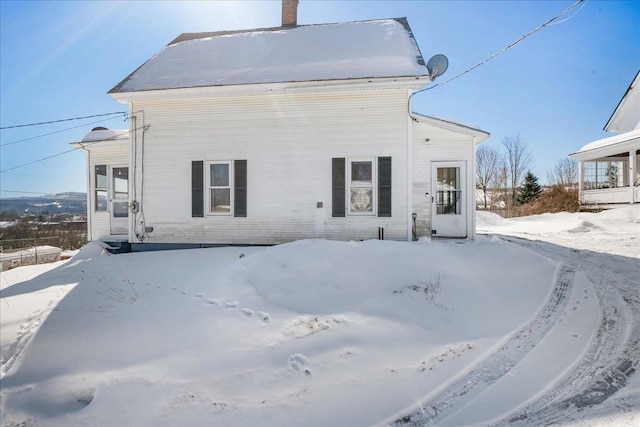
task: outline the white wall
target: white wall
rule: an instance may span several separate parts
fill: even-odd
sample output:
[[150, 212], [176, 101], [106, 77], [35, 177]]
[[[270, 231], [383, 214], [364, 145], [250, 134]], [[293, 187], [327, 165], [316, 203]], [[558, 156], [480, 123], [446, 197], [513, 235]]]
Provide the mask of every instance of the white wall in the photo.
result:
[[[467, 232], [469, 237], [473, 237], [474, 222], [473, 217], [475, 213], [474, 156], [475, 147], [471, 136], [438, 127], [427, 123], [413, 121], [413, 212], [417, 213], [416, 224], [417, 237], [431, 236], [431, 208], [432, 186], [431, 178], [432, 174], [431, 161], [464, 161], [466, 165], [466, 188], [465, 197], [463, 201], [466, 205], [467, 221]], [[425, 196], [428, 191], [429, 195]]]
[[[147, 242], [200, 243], [276, 243], [311, 237], [350, 240], [378, 238], [378, 227], [385, 227], [385, 238], [403, 240], [407, 238], [407, 148], [408, 129], [406, 88], [326, 93], [283, 94], [137, 102], [130, 106], [137, 127], [149, 126], [143, 137], [141, 129], [136, 132], [136, 199], [142, 198], [145, 225], [154, 229], [147, 236]], [[392, 218], [362, 217], [331, 218], [331, 158], [336, 157], [371, 157], [392, 156]], [[248, 171], [247, 218], [218, 217], [191, 218], [191, 161], [196, 160], [235, 160], [246, 159]], [[142, 152], [144, 144], [144, 193], [142, 197]], [[323, 208], [317, 208], [317, 202], [323, 202]], [[141, 225], [139, 215], [135, 224]]]

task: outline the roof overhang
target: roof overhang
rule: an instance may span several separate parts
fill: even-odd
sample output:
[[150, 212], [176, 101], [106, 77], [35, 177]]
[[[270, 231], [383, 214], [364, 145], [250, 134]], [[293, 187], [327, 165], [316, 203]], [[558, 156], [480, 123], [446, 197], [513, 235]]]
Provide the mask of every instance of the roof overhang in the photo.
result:
[[[620, 122], [623, 121], [623, 117], [628, 114], [637, 114], [637, 110], [640, 96], [638, 86], [640, 83], [640, 71], [639, 71], [623, 96], [603, 129], [609, 132], [619, 132]], [[623, 125], [623, 131], [626, 130]]]
[[576, 153], [569, 154], [569, 156], [582, 161], [601, 158], [640, 149], [640, 128], [632, 131], [594, 141], [584, 146]]
[[232, 85], [179, 88], [156, 90], [149, 90], [134, 92], [121, 92], [108, 94], [121, 103], [174, 99], [188, 99], [237, 96], [253, 96], [277, 94], [341, 92], [348, 91], [398, 89], [419, 90], [432, 81], [426, 76], [415, 77], [401, 77], [315, 81]]
[[108, 144], [110, 146], [126, 144], [129, 140], [129, 130], [117, 130], [102, 129], [98, 130], [94, 130], [85, 135], [81, 141], [69, 143], [77, 149], [87, 150], [89, 147], [93, 147], [97, 145], [103, 147]]
[[474, 139], [474, 143], [478, 144], [488, 139], [491, 135], [490, 133], [479, 129], [473, 126], [454, 121], [452, 120], [423, 115], [412, 111], [411, 116], [414, 121], [420, 123], [424, 123], [443, 129], [473, 137]]

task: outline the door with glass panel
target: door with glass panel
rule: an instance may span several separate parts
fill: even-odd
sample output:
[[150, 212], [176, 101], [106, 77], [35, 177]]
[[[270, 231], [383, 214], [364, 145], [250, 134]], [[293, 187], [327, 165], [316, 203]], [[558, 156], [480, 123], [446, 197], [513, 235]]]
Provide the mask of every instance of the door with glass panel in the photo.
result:
[[128, 167], [114, 167], [111, 168], [111, 187], [110, 191], [111, 219], [111, 235], [120, 235], [129, 233], [128, 232], [129, 197]]
[[432, 236], [439, 237], [467, 237], [466, 202], [465, 193], [466, 195], [465, 181], [466, 177], [465, 162], [432, 162], [432, 208], [431, 223]]

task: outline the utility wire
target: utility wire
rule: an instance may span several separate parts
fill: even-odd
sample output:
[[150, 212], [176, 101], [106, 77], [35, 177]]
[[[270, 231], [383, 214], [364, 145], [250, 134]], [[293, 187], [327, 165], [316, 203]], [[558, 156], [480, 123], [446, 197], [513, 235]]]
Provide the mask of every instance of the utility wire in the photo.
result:
[[[533, 30], [519, 38], [519, 39], [476, 64], [462, 72], [452, 77], [445, 81], [414, 92], [411, 96], [424, 91], [433, 89], [446, 84], [466, 74], [498, 56], [515, 46], [530, 36], [534, 34], [543, 28], [551, 24], [559, 18], [586, 0], [578, 0], [577, 2], [571, 5], [555, 16], [537, 27]], [[565, 22], [566, 20], [560, 21]]]
[[126, 117], [127, 112], [110, 112], [112, 113], [107, 113], [87, 116], [70, 118], [56, 120], [44, 122], [33, 123], [25, 124], [10, 126], [0, 127], [0, 130], [10, 129], [15, 128], [28, 127], [49, 124], [70, 121], [86, 119], [90, 118], [107, 116], [112, 115], [116, 115], [120, 114]]
[[56, 131], [40, 135], [14, 141], [8, 143], [0, 144], [0, 147], [3, 147], [39, 138], [59, 133], [86, 126], [110, 120], [116, 119], [118, 117], [111, 117], [109, 118], [103, 119], [86, 123], [76, 126]]
[[143, 128], [141, 127], [130, 131], [122, 132], [104, 140], [88, 142], [81, 147], [75, 148], [59, 153], [39, 159], [23, 164], [6, 169], [0, 171], [0, 173], [5, 173], [9, 171], [40, 162], [56, 157], [81, 149], [85, 147], [90, 146], [98, 142], [117, 139], [119, 136], [133, 132]]

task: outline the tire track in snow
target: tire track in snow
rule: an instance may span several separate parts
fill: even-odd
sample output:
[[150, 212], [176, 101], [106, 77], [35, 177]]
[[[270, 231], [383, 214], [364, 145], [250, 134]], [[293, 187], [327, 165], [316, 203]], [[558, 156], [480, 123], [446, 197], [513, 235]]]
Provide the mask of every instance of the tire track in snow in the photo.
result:
[[[586, 279], [591, 281], [599, 301], [602, 313], [602, 320], [591, 341], [588, 349], [581, 361], [562, 381], [540, 399], [502, 421], [496, 425], [547, 425], [579, 419], [589, 411], [597, 411], [599, 406], [627, 384], [629, 377], [635, 374], [640, 367], [640, 299], [637, 288], [633, 282], [633, 271], [627, 273], [623, 258], [598, 253], [562, 248], [556, 245], [502, 237], [505, 240], [528, 248], [547, 256], [552, 252], [559, 259], [564, 259], [568, 264], [584, 270]], [[611, 280], [613, 275], [616, 280]]]
[[452, 384], [428, 401], [420, 405], [419, 409], [394, 421], [391, 425], [396, 427], [407, 426], [414, 426], [435, 425], [454, 412], [465, 405], [506, 374], [528, 354], [547, 333], [562, 315], [564, 309], [567, 305], [572, 289], [576, 271], [563, 264], [557, 272], [554, 286], [546, 303], [533, 319], [523, 326], [513, 334], [510, 339], [476, 368]]

